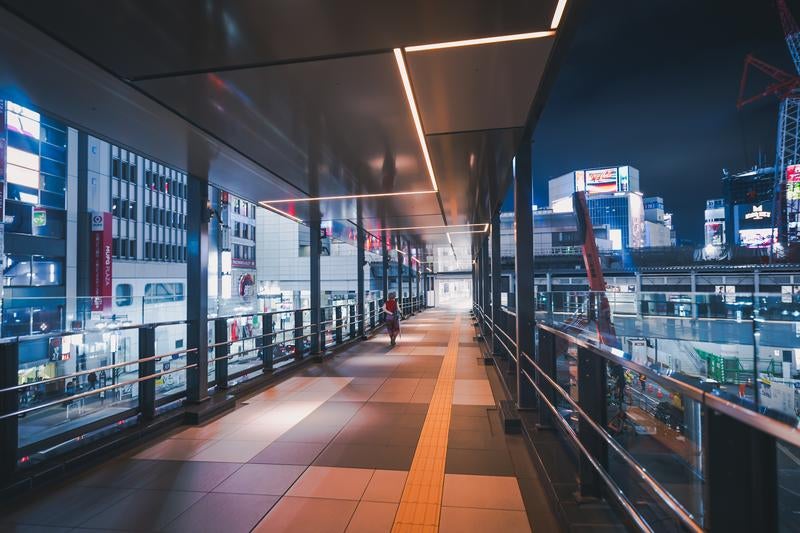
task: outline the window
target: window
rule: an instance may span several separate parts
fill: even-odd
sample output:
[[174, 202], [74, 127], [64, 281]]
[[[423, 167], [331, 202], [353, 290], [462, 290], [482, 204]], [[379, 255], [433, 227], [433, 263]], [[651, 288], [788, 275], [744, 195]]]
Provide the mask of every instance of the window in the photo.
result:
[[115, 294], [116, 298], [115, 303], [117, 306], [122, 307], [129, 306], [133, 304], [132, 284], [118, 284], [115, 290]]
[[144, 303], [147, 304], [183, 301], [184, 297], [184, 285], [181, 283], [149, 283], [145, 285]]
[[4, 286], [9, 287], [42, 286], [63, 285], [63, 263], [62, 259], [40, 256], [18, 255], [7, 255], [4, 267]]

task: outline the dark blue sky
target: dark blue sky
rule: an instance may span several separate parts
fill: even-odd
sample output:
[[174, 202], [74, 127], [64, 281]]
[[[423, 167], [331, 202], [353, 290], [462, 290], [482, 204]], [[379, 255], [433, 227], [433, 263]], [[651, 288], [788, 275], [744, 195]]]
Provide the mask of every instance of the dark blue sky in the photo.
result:
[[[678, 237], [701, 241], [703, 229], [703, 212], [706, 199], [721, 196], [721, 175], [723, 167], [736, 172], [752, 166], [762, 150], [770, 166], [774, 159], [778, 102], [773, 97], [737, 111], [736, 104], [744, 57], [749, 52], [788, 71], [793, 70], [774, 3], [770, 0], [603, 0], [588, 3], [554, 85], [534, 137], [534, 199], [540, 206], [547, 203], [547, 180], [574, 169], [627, 163], [640, 169], [642, 192], [663, 197], [668, 211], [674, 212]], [[789, 1], [790, 9], [800, 17], [800, 0]], [[768, 80], [757, 78], [752, 89], [764, 87]]]

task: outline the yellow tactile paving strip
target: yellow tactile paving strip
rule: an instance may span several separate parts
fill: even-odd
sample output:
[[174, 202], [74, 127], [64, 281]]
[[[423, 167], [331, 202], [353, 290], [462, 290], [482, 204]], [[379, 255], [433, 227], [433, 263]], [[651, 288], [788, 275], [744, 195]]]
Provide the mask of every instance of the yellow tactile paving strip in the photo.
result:
[[460, 325], [461, 319], [457, 317], [452, 327], [447, 349], [445, 353], [409, 473], [407, 477], [399, 506], [394, 521], [392, 533], [419, 532], [438, 532], [445, 473], [445, 466], [457, 361]]

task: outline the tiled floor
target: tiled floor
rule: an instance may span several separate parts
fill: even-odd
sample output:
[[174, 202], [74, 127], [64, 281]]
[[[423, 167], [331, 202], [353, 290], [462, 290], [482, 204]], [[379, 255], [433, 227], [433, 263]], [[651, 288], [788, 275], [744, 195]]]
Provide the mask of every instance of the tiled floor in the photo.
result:
[[[56, 531], [295, 532], [398, 532], [402, 508], [423, 508], [412, 503], [427, 502], [426, 512], [433, 513], [427, 530], [447, 532], [515, 532], [556, 530], [556, 526], [543, 505], [543, 492], [521, 437], [503, 435], [497, 414], [495, 393], [488, 377], [493, 370], [478, 363], [480, 353], [466, 315], [433, 309], [404, 322], [399, 345], [390, 349], [384, 334], [358, 344], [319, 365], [308, 367], [290, 378], [239, 403], [236, 410], [201, 427], [182, 428], [159, 440], [108, 462], [62, 485], [26, 495], [23, 501], [2, 510], [0, 531]], [[424, 486], [430, 493], [423, 497], [412, 489]]]

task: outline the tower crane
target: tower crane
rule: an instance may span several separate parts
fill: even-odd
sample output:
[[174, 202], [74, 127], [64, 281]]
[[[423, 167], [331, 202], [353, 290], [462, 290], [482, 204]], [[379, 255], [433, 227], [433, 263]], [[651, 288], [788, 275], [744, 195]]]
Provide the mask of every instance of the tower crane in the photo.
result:
[[[768, 96], [777, 96], [780, 100], [777, 134], [772, 216], [773, 235], [771, 249], [771, 257], [775, 254], [776, 241], [782, 245], [800, 245], [800, 29], [784, 0], [775, 0], [788, 49], [794, 65], [794, 73], [789, 73], [768, 64], [750, 55], [746, 56], [737, 105], [739, 109], [750, 103]], [[759, 94], [749, 96], [744, 95], [750, 69], [755, 69], [775, 80]]]

